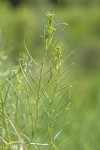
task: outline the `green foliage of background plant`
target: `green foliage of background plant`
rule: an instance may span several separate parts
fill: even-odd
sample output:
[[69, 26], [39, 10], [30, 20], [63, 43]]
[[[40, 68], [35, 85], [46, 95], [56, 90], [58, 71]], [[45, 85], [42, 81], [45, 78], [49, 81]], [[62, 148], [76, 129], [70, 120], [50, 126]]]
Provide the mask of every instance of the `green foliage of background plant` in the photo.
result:
[[[42, 33], [43, 25], [42, 21], [43, 15], [41, 12], [43, 12], [47, 10], [54, 10], [55, 13], [58, 14], [56, 18], [57, 22], [60, 22], [60, 20], [63, 22], [68, 22], [69, 26], [67, 31], [63, 33], [63, 37], [62, 38], [64, 43], [68, 43], [70, 46], [70, 48], [81, 54], [84, 53], [84, 49], [88, 47], [94, 47], [94, 44], [97, 49], [99, 48], [99, 38], [100, 32], [99, 28], [100, 24], [100, 12], [99, 5], [88, 7], [84, 7], [76, 6], [73, 2], [73, 7], [68, 7], [68, 9], [66, 4], [64, 9], [61, 7], [54, 7], [51, 5], [40, 5], [39, 8], [34, 6], [33, 7], [33, 8], [28, 7], [25, 5], [19, 6], [16, 10], [12, 9], [9, 5], [4, 5], [2, 2], [0, 5], [0, 28], [2, 32], [1, 37], [0, 44], [0, 48], [7, 53], [10, 57], [11, 61], [18, 64], [18, 56], [20, 51], [24, 53], [24, 48], [23, 43], [26, 32], [27, 34], [26, 43], [33, 58], [37, 57], [38, 59], [41, 57], [43, 44], [41, 40], [40, 41], [40, 36]], [[80, 67], [81, 68], [82, 68], [81, 63], [79, 63]], [[79, 54], [77, 56], [79, 59]], [[81, 59], [84, 61], [84, 58]]]

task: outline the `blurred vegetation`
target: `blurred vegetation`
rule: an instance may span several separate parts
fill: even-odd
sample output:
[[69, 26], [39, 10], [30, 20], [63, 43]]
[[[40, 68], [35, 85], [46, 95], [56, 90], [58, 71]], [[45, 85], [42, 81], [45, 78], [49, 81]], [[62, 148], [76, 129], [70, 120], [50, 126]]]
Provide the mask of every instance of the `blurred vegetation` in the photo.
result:
[[[43, 35], [43, 28], [44, 24], [43, 19], [45, 11], [53, 11], [56, 15], [56, 22], [61, 23], [59, 22], [64, 22], [68, 23], [67, 29], [62, 33], [62, 37], [66, 48], [68, 44], [70, 49], [75, 51], [73, 59], [76, 63], [76, 68], [72, 71], [71, 76], [79, 81], [78, 83], [76, 91], [72, 101], [72, 104], [68, 115], [69, 125], [66, 126], [66, 130], [65, 135], [69, 140], [67, 141], [67, 150], [85, 150], [83, 149], [90, 150], [99, 150], [100, 132], [100, 124], [99, 117], [100, 109], [99, 111], [100, 103], [100, 90], [99, 86], [100, 80], [100, 23], [100, 0], [55, 0], [43, 0], [45, 1], [37, 0], [24, 0], [21, 2], [17, 1], [12, 1], [12, 5], [10, 0], [5, 0], [0, 3], [0, 32], [1, 30], [0, 37], [0, 64], [4, 65], [0, 68], [0, 84], [9, 72], [9, 70], [14, 64], [18, 64], [19, 53], [25, 53], [24, 39], [25, 40], [29, 51], [35, 59], [39, 59], [41, 57], [43, 44], [42, 40], [40, 36]], [[64, 150], [66, 149], [64, 146], [63, 148]], [[57, 29], [60, 30], [60, 28]]]

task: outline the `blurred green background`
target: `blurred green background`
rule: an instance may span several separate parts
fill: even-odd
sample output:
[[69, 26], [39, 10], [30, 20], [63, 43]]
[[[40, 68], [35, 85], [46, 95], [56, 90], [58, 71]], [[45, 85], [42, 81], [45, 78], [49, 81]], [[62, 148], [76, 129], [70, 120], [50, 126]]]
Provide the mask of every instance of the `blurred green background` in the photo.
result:
[[66, 49], [68, 44], [68, 50], [74, 50], [74, 55], [70, 58], [77, 63], [70, 75], [73, 81], [77, 80], [78, 82], [75, 93], [71, 101], [70, 109], [68, 115], [68, 119], [69, 123], [66, 127], [66, 131], [64, 135], [68, 140], [66, 145], [68, 146], [63, 149], [74, 150], [99, 150], [100, 148], [99, 144], [100, 140], [100, 121], [99, 117], [100, 113], [100, 0], [0, 0], [0, 69], [0, 77], [2, 81], [6, 76], [9, 72], [12, 66], [18, 64], [19, 53], [25, 53], [24, 39], [30, 52], [35, 59], [40, 59], [43, 51], [43, 42], [40, 36], [43, 35], [43, 27], [44, 25], [43, 18], [45, 18], [45, 13], [48, 11], [56, 13], [55, 20], [56, 23], [61, 23], [63, 22], [68, 23], [68, 26], [64, 32], [62, 32], [62, 37], [61, 37]]

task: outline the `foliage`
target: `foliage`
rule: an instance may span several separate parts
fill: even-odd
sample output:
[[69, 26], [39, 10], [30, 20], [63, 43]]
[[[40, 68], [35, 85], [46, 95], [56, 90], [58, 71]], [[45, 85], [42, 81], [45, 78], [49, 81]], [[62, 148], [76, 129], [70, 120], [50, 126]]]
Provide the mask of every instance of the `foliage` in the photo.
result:
[[[53, 11], [57, 14], [56, 17], [56, 22], [66, 22], [69, 24], [65, 33], [63, 29], [62, 41], [66, 44], [70, 45], [69, 49], [71, 49], [75, 51], [74, 55], [76, 60], [76, 66], [72, 72], [71, 70], [70, 78], [74, 77], [78, 79], [78, 84], [76, 90], [68, 116], [69, 123], [65, 127], [65, 129], [61, 137], [69, 140], [66, 141], [66, 149], [64, 144], [62, 144], [61, 149], [76, 150], [84, 149], [89, 150], [99, 149], [100, 130], [99, 126], [100, 126], [99, 116], [100, 112], [100, 92], [99, 88], [100, 78], [100, 58], [100, 32], [99, 28], [100, 24], [100, 10], [99, 6], [100, 1], [93, 1], [91, 0], [85, 1], [70, 0], [68, 5], [67, 0], [66, 1], [66, 5], [64, 2], [63, 8], [61, 4], [56, 6], [52, 5], [45, 0], [44, 1], [38, 0], [38, 6], [36, 3], [32, 4], [30, 0], [30, 4], [31, 4], [29, 8], [23, 4], [16, 9], [12, 9], [9, 4], [3, 3], [4, 1], [0, 2], [0, 28], [1, 32], [0, 37], [0, 84], [4, 83], [7, 76], [11, 77], [11, 72], [10, 70], [17, 59], [17, 63], [18, 65], [19, 51], [24, 53], [25, 49], [24, 44], [24, 38], [26, 41], [27, 47], [33, 58], [37, 61], [40, 59], [43, 53], [42, 49], [43, 47], [42, 41], [39, 36], [42, 35], [43, 30], [43, 26], [42, 22], [43, 14], [48, 10]], [[23, 77], [14, 85], [21, 82], [21, 86], [24, 80]], [[60, 26], [56, 25], [57, 31], [61, 31], [61, 27], [59, 23]], [[69, 58], [65, 64], [65, 68], [69, 62]], [[35, 67], [32, 67], [32, 74], [34, 73]], [[21, 71], [18, 78], [22, 76]], [[45, 67], [48, 68], [48, 62]], [[93, 66], [91, 70], [89, 66]], [[29, 130], [26, 130], [28, 134], [29, 134]], [[14, 67], [13, 70], [17, 70]], [[15, 79], [12, 80], [12, 84]], [[10, 108], [13, 108], [12, 104]], [[53, 59], [55, 56], [53, 54]], [[20, 87], [20, 89], [24, 89]], [[17, 32], [20, 31], [20, 33]]]
[[[54, 14], [47, 13], [48, 20], [48, 24], [44, 30], [43, 41], [44, 39], [44, 49], [43, 58], [40, 64], [35, 61], [30, 54], [27, 48], [25, 42], [26, 53], [27, 51], [28, 56], [27, 60], [21, 57], [19, 60], [19, 66], [11, 71], [11, 75], [7, 79], [0, 87], [0, 118], [1, 116], [0, 123], [0, 128], [1, 132], [0, 139], [0, 143], [1, 149], [41, 149], [45, 149], [45, 148], [49, 150], [54, 149], [60, 149], [64, 142], [66, 147], [66, 140], [68, 139], [62, 137], [67, 121], [66, 119], [69, 106], [69, 101], [71, 98], [70, 92], [75, 83], [71, 83], [70, 85], [65, 85], [67, 84], [66, 79], [69, 73], [69, 69], [74, 65], [72, 64], [64, 69], [63, 65], [64, 65], [66, 58], [64, 51], [62, 51], [63, 47], [61, 45], [59, 41], [59, 33], [58, 38], [54, 40], [54, 33], [56, 32], [56, 28], [54, 26]], [[52, 53], [48, 53], [49, 50]], [[67, 24], [62, 24], [65, 25]]]
[[[98, 0], [93, 1], [95, 0], [46, 0], [48, 1], [44, 0], [46, 1], [42, 2], [43, 3], [49, 2], [47, 3], [51, 2], [52, 4], [61, 5], [65, 4], [69, 6], [72, 5], [91, 5], [100, 4], [100, 1]], [[39, 4], [37, 5], [41, 4], [41, 1], [39, 0], [28, 0], [30, 1], [24, 0], [25, 1], [21, 0], [13, 0], [15, 1], [11, 0], [8, 0], [14, 7], [18, 7], [16, 6], [20, 5], [24, 3], [29, 4]], [[8, 1], [6, 0], [4, 0], [6, 1]]]
[[[24, 40], [26, 36], [26, 40], [27, 46], [33, 58], [40, 58], [42, 54], [42, 50], [43, 45], [40, 39], [40, 34], [42, 34], [43, 22], [41, 18], [43, 18], [43, 14], [41, 12], [38, 7], [29, 8], [25, 6], [21, 6], [16, 10], [12, 9], [6, 5], [1, 4], [0, 11], [0, 20], [1, 18], [0, 24], [0, 28], [2, 32], [1, 37], [0, 44], [2, 47], [3, 51], [7, 51], [5, 52], [12, 57], [10, 57], [13, 62], [14, 63], [18, 64], [18, 60], [19, 52], [23, 52], [25, 51], [24, 44]], [[96, 49], [99, 49], [99, 32], [100, 20], [99, 22], [100, 15], [99, 11], [100, 11], [99, 7], [92, 7], [86, 8], [88, 7], [78, 8], [73, 8], [67, 9], [53, 8], [50, 4], [49, 6], [45, 6], [46, 8], [42, 5], [41, 4], [40, 9], [40, 10], [44, 10], [42, 12], [46, 10], [50, 10], [54, 9], [56, 14], [58, 14], [56, 20], [64, 22], [68, 22], [69, 26], [68, 25], [68, 30], [65, 32], [63, 32], [63, 39], [64, 43], [69, 43], [70, 47], [70, 48], [75, 50], [77, 54], [77, 62], [79, 58], [84, 52], [84, 49], [91, 48], [95, 46]], [[83, 62], [86, 61], [82, 57]], [[82, 68], [81, 63], [78, 64], [80, 64], [80, 68]], [[61, 30], [58, 28], [57, 26], [58, 30]]]

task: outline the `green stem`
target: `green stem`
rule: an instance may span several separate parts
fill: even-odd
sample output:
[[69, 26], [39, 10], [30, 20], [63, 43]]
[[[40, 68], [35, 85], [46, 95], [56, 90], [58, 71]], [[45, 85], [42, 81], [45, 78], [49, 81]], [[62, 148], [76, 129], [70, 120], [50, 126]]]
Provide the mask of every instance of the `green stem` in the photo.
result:
[[51, 117], [50, 130], [50, 134], [49, 132], [50, 137], [49, 141], [48, 150], [51, 150], [53, 143], [53, 136], [54, 130], [53, 132], [54, 124], [54, 120], [55, 114], [54, 113], [55, 111], [54, 106], [55, 94], [57, 89], [59, 77], [57, 71], [56, 73], [56, 82], [54, 86], [53, 97], [52, 95], [51, 109]]
[[9, 142], [10, 140], [10, 136], [8, 127], [8, 123], [6, 123], [5, 109], [5, 105], [7, 96], [8, 95], [9, 87], [10, 86], [8, 86], [4, 100], [3, 99], [3, 94], [4, 93], [0, 92], [1, 98], [1, 106], [2, 118], [2, 122], [4, 125], [4, 127], [6, 135], [5, 135]]
[[36, 117], [34, 127], [34, 131], [33, 138], [34, 138], [36, 133], [38, 124], [39, 110], [39, 102], [41, 98], [41, 89], [42, 77], [43, 69], [46, 57], [47, 52], [47, 48], [46, 46], [44, 53], [43, 61], [42, 62], [39, 75], [39, 83], [37, 96], [36, 103]]

